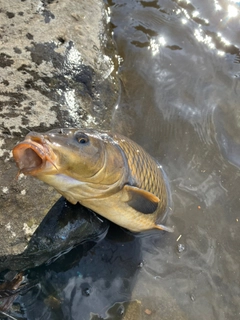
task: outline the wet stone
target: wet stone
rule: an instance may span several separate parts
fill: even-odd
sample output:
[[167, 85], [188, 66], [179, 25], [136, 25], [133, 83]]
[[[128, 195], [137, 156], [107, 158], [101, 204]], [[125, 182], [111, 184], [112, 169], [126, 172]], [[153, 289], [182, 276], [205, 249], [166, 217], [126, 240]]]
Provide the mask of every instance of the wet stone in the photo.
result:
[[50, 19], [55, 19], [55, 17], [51, 12], [47, 10], [43, 10], [43, 15], [45, 19], [44, 18], [45, 23], [48, 23], [52, 20]]
[[29, 40], [32, 40], [33, 39], [33, 35], [29, 33], [27, 33], [26, 36]]
[[2, 83], [6, 86], [10, 85], [9, 84], [9, 82], [8, 81], [4, 79], [3, 81], [2, 79]]
[[3, 68], [10, 66], [14, 63], [13, 59], [11, 58], [12, 57], [4, 53], [0, 53], [0, 67]]
[[22, 52], [19, 48], [15, 47], [13, 48], [15, 53], [21, 54]]
[[11, 19], [16, 15], [12, 12], [6, 12], [7, 17], [10, 19]]

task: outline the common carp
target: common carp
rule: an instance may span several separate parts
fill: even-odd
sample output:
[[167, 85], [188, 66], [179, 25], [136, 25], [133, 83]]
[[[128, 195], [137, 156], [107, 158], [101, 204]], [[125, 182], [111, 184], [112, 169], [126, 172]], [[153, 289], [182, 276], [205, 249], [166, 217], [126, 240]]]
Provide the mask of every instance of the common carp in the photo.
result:
[[141, 147], [130, 139], [118, 134], [90, 129], [68, 129], [56, 129], [43, 133], [30, 132], [23, 141], [16, 145], [13, 150], [13, 155], [20, 172], [26, 175], [31, 175], [52, 186], [70, 202], [74, 205], [78, 202], [115, 223], [133, 232], [139, 232], [155, 228], [168, 231], [172, 229], [157, 223], [163, 221], [166, 215], [168, 203], [168, 191], [163, 177], [163, 173], [158, 163]]

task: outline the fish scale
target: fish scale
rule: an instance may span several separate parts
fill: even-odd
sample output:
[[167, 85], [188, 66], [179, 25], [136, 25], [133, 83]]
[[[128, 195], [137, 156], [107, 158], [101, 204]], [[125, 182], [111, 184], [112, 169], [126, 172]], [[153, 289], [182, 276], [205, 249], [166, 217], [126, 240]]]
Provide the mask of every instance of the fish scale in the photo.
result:
[[155, 160], [148, 154], [140, 146], [136, 144], [131, 140], [124, 137], [120, 135], [114, 135], [114, 140], [116, 140], [119, 146], [120, 146], [124, 153], [128, 155], [127, 159], [129, 167], [130, 168], [132, 177], [136, 184], [136, 186], [156, 195], [161, 200], [159, 204], [162, 209], [165, 209], [167, 204], [166, 197], [162, 197], [163, 194], [166, 194], [166, 188], [164, 184], [162, 175], [161, 170], [156, 164]]

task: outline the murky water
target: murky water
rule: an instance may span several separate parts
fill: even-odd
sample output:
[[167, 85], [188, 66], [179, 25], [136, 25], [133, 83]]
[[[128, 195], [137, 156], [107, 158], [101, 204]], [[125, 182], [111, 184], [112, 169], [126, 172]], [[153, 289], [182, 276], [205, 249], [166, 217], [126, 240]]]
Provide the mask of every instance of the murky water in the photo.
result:
[[[239, 173], [240, 157], [240, 126], [239, 49], [240, 45], [239, 30], [240, 5], [235, 1], [218, 1], [114, 1], [108, 4], [112, 15], [112, 23], [115, 39], [122, 62], [119, 72], [123, 84], [122, 95], [113, 117], [114, 128], [122, 132], [127, 132], [131, 137], [142, 145], [161, 162], [170, 179], [174, 206], [169, 222], [175, 226], [175, 234], [166, 234], [163, 239], [143, 240], [143, 256], [145, 263], [140, 275], [139, 286], [134, 292], [134, 296], [146, 303], [156, 314], [153, 319], [178, 319], [182, 313], [181, 319], [237, 319], [240, 315], [240, 275], [239, 271], [240, 255]], [[171, 308], [177, 312], [173, 315]]]
[[[60, 268], [71, 260], [68, 255], [37, 274], [40, 285], [18, 300], [24, 305], [26, 319], [87, 319], [99, 317], [111, 319], [121, 319], [121, 309], [118, 305], [108, 317], [105, 311], [117, 302], [140, 300], [142, 315], [135, 313], [132, 319], [206, 319], [228, 320], [240, 318], [240, 197], [239, 193], [240, 179], [240, 89], [239, 85], [240, 71], [240, 36], [240, 6], [238, 2], [229, 0], [217, 1], [198, 0], [186, 1], [155, 0], [151, 1], [125, 0], [112, 0], [107, 3], [110, 13], [111, 21], [109, 25], [112, 29], [118, 50], [120, 63], [119, 74], [122, 84], [121, 97], [113, 112], [112, 126], [116, 130], [129, 136], [143, 146], [161, 163], [169, 178], [172, 192], [173, 206], [167, 224], [176, 226], [174, 233], [156, 233], [147, 237], [124, 240], [121, 236], [113, 241], [111, 236], [68, 265], [64, 271]], [[35, 277], [30, 271], [29, 277]], [[90, 316], [90, 312], [99, 316]]]

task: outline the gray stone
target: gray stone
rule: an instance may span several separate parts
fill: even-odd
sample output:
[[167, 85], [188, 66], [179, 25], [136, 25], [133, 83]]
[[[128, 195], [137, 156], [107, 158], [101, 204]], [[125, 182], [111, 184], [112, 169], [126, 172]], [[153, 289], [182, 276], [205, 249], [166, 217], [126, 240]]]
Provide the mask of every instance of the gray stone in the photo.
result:
[[113, 48], [110, 37], [105, 34], [104, 26], [107, 18], [107, 14], [101, 1], [82, 0], [48, 1], [35, 1], [31, 0], [21, 1], [10, 0], [1, 2], [0, 18], [1, 20], [0, 33], [0, 176], [0, 262], [7, 266], [6, 257], [18, 255], [25, 250], [33, 233], [59, 196], [52, 188], [32, 178], [20, 175], [17, 180], [17, 170], [12, 157], [11, 151], [15, 144], [23, 139], [29, 130], [44, 131], [57, 127], [76, 126], [85, 126], [109, 128], [112, 110], [112, 106], [116, 103], [118, 95], [118, 86], [114, 76], [114, 65], [110, 57], [105, 54], [105, 47], [113, 56]]

